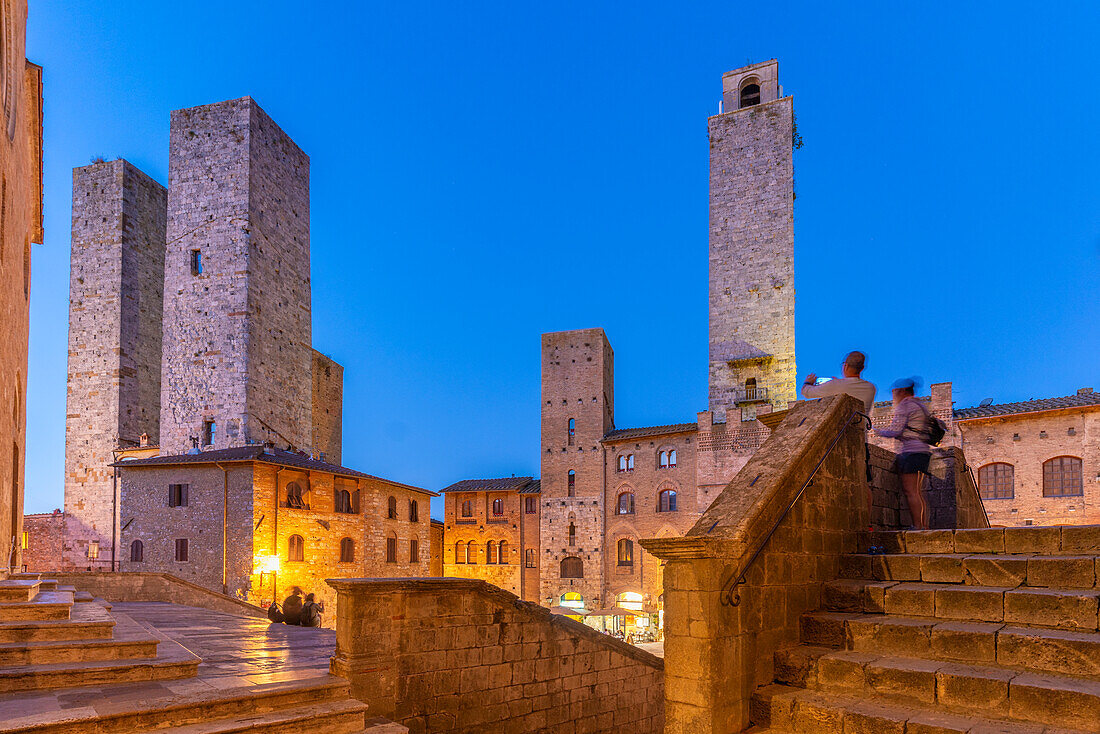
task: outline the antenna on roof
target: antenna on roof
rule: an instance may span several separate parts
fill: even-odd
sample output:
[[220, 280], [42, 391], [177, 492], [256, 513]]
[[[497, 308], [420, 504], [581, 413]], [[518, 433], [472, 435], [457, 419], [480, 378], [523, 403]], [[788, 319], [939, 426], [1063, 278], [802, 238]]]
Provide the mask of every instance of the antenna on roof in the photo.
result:
[[993, 404], [993, 398], [987, 398], [980, 401], [979, 407], [987, 407]]

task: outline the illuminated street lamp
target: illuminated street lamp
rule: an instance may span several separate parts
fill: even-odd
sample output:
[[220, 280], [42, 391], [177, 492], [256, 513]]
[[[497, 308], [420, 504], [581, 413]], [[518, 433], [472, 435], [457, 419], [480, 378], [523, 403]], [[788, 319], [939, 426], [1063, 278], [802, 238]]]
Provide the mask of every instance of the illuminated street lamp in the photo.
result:
[[254, 558], [254, 569], [260, 573], [260, 587], [262, 588], [265, 574], [270, 573], [272, 576], [272, 596], [273, 602], [277, 601], [277, 575], [280, 564], [280, 560], [277, 554], [269, 555], [256, 555]]

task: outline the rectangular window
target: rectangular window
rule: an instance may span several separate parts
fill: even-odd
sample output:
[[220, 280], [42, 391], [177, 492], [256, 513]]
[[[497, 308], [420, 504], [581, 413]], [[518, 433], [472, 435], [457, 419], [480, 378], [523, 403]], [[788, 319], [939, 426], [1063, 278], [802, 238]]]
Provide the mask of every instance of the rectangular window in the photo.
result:
[[196, 276], [202, 274], [202, 266], [201, 251], [197, 249], [190, 250], [190, 265], [191, 275]]
[[29, 546], [29, 534], [26, 530], [22, 534], [22, 549], [26, 550]]
[[525, 514], [535, 514], [537, 511], [537, 497], [525, 497]]
[[184, 507], [188, 506], [189, 500], [189, 484], [169, 484], [169, 496], [168, 507]]
[[216, 436], [216, 422], [212, 420], [203, 422], [203, 428], [202, 437], [204, 446], [209, 446], [214, 445]]
[[188, 539], [175, 539], [175, 560], [178, 562], [188, 562]]
[[414, 500], [409, 500], [409, 518], [410, 522], [419, 522], [418, 509], [418, 502]]
[[88, 547], [88, 556], [89, 560], [97, 560], [99, 553], [99, 545], [98, 541], [90, 541]]
[[525, 552], [525, 566], [528, 568], [536, 568], [536, 557], [534, 549], [527, 549]]
[[464, 518], [470, 518], [473, 516], [473, 512], [472, 508], [473, 506], [472, 500], [463, 500], [461, 504], [461, 516]]
[[386, 563], [396, 563], [397, 551], [397, 540], [393, 537], [387, 538], [386, 551]]
[[410, 542], [410, 563], [419, 563], [419, 548], [418, 539], [413, 538]]

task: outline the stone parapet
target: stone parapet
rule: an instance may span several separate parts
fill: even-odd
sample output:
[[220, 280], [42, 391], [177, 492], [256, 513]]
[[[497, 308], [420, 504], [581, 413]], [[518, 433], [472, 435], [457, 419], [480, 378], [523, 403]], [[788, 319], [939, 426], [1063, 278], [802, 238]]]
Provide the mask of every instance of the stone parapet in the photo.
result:
[[417, 732], [541, 731], [546, 732], [661, 732], [664, 724], [663, 661], [655, 656], [481, 581], [470, 579], [330, 579], [338, 595], [337, 646], [330, 671], [351, 681], [353, 696], [369, 704], [372, 712], [391, 718]]
[[266, 618], [266, 610], [230, 596], [223, 595], [167, 573], [143, 572], [50, 572], [48, 577], [63, 585], [70, 585], [81, 591], [86, 591], [99, 598], [114, 602], [161, 602], [208, 609], [215, 611], [260, 618]]

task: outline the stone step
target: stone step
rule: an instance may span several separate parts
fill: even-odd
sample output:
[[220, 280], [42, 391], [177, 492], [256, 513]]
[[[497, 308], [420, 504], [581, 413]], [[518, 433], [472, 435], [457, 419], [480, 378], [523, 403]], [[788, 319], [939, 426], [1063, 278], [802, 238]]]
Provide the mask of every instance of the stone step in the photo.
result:
[[363, 734], [408, 734], [409, 728], [402, 725], [388, 720], [381, 717], [368, 717], [366, 721], [366, 727], [360, 732]]
[[1090, 589], [1098, 586], [1100, 557], [1089, 555], [1084, 556], [1020, 554], [919, 554], [908, 553], [884, 555], [855, 554], [840, 557], [840, 577], [848, 579], [864, 579], [880, 581], [920, 581], [932, 583], [956, 583], [972, 585], [1015, 587], [1020, 586], [1071, 589]]
[[155, 658], [159, 639], [150, 635], [140, 628], [116, 626], [112, 638], [106, 639], [24, 641], [0, 643], [0, 670], [7, 667], [140, 659]]
[[750, 715], [756, 728], [749, 730], [757, 734], [768, 732], [791, 734], [1054, 734], [1083, 734], [1096, 731], [1090, 724], [1082, 728], [1052, 728], [982, 715], [972, 716], [944, 712], [928, 706], [893, 702], [869, 701], [859, 696], [831, 694], [774, 684], [758, 689], [751, 698]]
[[63, 640], [107, 639], [112, 636], [115, 622], [106, 609], [96, 604], [73, 605], [70, 616], [68, 619], [6, 621], [0, 622], [0, 643]]
[[[131, 732], [178, 730], [183, 727], [348, 700], [349, 682], [331, 675], [314, 678], [234, 688], [205, 694], [181, 693], [163, 697], [144, 697], [134, 700], [131, 706], [113, 706], [110, 714], [100, 714], [90, 707], [56, 711], [48, 711], [18, 719], [0, 720], [0, 734], [82, 734], [89, 731], [98, 734], [125, 734]], [[391, 722], [374, 717], [367, 725]], [[361, 731], [365, 724], [361, 714], [355, 722]], [[81, 689], [73, 689], [72, 696], [81, 696]], [[383, 731], [372, 731], [371, 734], [387, 734]], [[69, 691], [58, 691], [59, 696]]]
[[823, 606], [832, 611], [882, 613], [900, 616], [927, 617], [949, 620], [987, 622], [1005, 622], [1017, 625], [1045, 627], [1086, 631], [1096, 631], [1100, 622], [1100, 589], [1051, 589], [1047, 588], [976, 586], [914, 582], [883, 582], [852, 579], [840, 579], [826, 584], [823, 590]]
[[57, 590], [58, 583], [57, 580], [48, 577], [44, 577], [40, 573], [21, 573], [9, 576], [10, 579], [21, 580], [38, 581], [40, 586], [40, 591], [52, 591]]
[[39, 591], [32, 601], [14, 602], [0, 602], [0, 622], [9, 621], [32, 620], [47, 620], [68, 619], [73, 605], [73, 593], [63, 591]]
[[337, 701], [326, 702], [263, 713], [248, 714], [233, 718], [206, 722], [172, 728], [174, 734], [228, 734], [232, 732], [251, 732], [259, 734], [300, 734], [304, 729], [317, 734], [353, 734], [364, 731], [367, 705], [351, 698]]
[[0, 602], [26, 602], [32, 600], [39, 593], [40, 585], [38, 580], [20, 580], [11, 578], [0, 581]]
[[801, 686], [824, 692], [924, 705], [970, 716], [1000, 717], [1050, 726], [1071, 727], [1096, 726], [1100, 721], [1100, 682], [1050, 674], [1038, 675], [994, 665], [979, 665], [845, 650], [820, 652], [821, 648], [810, 648], [799, 660], [797, 649], [783, 652], [784, 665], [776, 665], [778, 683]]
[[1100, 555], [1100, 525], [1078, 525], [1070, 526], [1028, 527], [909, 531], [879, 531], [871, 533], [869, 543], [888, 553], [949, 554], [1028, 554], [1051, 555]]
[[812, 613], [804, 615], [802, 627], [811, 631], [810, 639], [803, 639], [806, 649], [822, 649], [822, 643], [852, 651], [926, 658], [937, 660], [999, 665], [1044, 674], [1058, 674], [1100, 681], [1100, 633], [1014, 626], [1001, 623], [973, 623], [882, 615]]
[[150, 658], [29, 665], [0, 668], [0, 693], [24, 691], [39, 689], [115, 684], [142, 681], [179, 679], [194, 676], [201, 659], [171, 640], [159, 640], [156, 657]]

